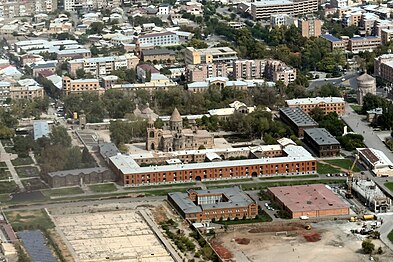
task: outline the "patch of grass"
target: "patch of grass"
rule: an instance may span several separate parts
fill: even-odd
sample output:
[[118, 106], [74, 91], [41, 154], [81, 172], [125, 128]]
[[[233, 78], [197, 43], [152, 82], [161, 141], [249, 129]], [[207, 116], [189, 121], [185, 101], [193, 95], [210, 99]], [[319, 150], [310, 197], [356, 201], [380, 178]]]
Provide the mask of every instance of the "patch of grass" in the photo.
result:
[[178, 187], [182, 187], [193, 186], [197, 184], [194, 182], [191, 183], [181, 183], [171, 184], [153, 185], [148, 185], [144, 186], [142, 185], [135, 187], [127, 187], [126, 189], [138, 191], [139, 190], [149, 189], [158, 188], [165, 188]]
[[319, 175], [303, 175], [295, 176], [291, 176], [287, 175], [289, 176], [278, 176], [262, 177], [258, 179], [262, 180], [266, 180], [283, 179], [296, 179], [313, 178], [319, 178]]
[[317, 172], [320, 174], [327, 174], [340, 173], [340, 170], [327, 164], [323, 164], [319, 162], [317, 162]]
[[5, 147], [9, 146], [13, 146], [13, 141], [12, 143], [11, 139], [2, 139], [0, 140], [3, 146]]
[[14, 230], [19, 231], [33, 229], [49, 229], [54, 228], [54, 224], [43, 209], [38, 210], [19, 211], [6, 211], [5, 214], [12, 226]]
[[235, 178], [227, 180], [225, 179], [210, 181], [204, 181], [203, 184], [208, 184], [206, 185], [212, 184], [229, 183], [247, 182], [249, 182], [253, 179], [251, 178], [240, 178], [238, 179]]
[[386, 186], [384, 187], [387, 187], [392, 193], [393, 191], [393, 182], [387, 182], [383, 184]]
[[9, 182], [7, 181], [2, 181], [4, 182], [0, 182], [0, 194], [11, 193], [15, 192], [19, 189], [14, 181]]
[[[333, 165], [338, 166], [345, 169], [350, 169], [353, 163], [353, 160], [347, 159], [336, 159], [332, 160], [323, 160], [326, 162]], [[361, 171], [356, 164], [353, 170], [355, 172], [359, 172]]]
[[8, 169], [0, 168], [0, 180], [4, 180], [9, 178], [11, 175]]
[[0, 168], [6, 168], [7, 166], [5, 162], [0, 162]]
[[0, 203], [8, 201], [11, 199], [9, 194], [0, 194]]
[[19, 176], [20, 177], [24, 178], [25, 177], [39, 177], [39, 171], [37, 167], [33, 166], [27, 166], [25, 167], [15, 167], [16, 170]]
[[358, 114], [362, 114], [362, 106], [358, 105], [350, 105], [351, 108]]
[[31, 191], [39, 190], [48, 188], [47, 184], [46, 184], [39, 178], [31, 178], [33, 179], [22, 180], [22, 183], [26, 189], [26, 190]]
[[14, 166], [26, 165], [30, 165], [34, 163], [31, 157], [23, 158], [19, 158], [19, 157], [16, 159], [11, 161]]
[[44, 195], [48, 197], [55, 196], [66, 196], [71, 195], [82, 194], [85, 192], [79, 187], [69, 187], [65, 188], [62, 188], [46, 190], [41, 191]]
[[393, 230], [391, 231], [390, 232], [387, 237], [388, 237], [388, 238], [393, 244]]
[[16, 152], [13, 147], [4, 147], [5, 151], [8, 153], [16, 154]]
[[117, 190], [116, 186], [112, 183], [107, 183], [105, 184], [100, 184], [90, 185], [88, 186], [90, 190], [97, 193], [106, 192], [112, 192]]
[[[253, 183], [247, 184], [242, 184], [241, 186], [244, 191], [250, 190], [265, 189], [269, 187], [286, 186], [297, 185], [318, 184], [342, 184], [346, 182], [345, 179], [322, 179], [320, 180], [308, 180], [288, 181], [268, 182]], [[222, 188], [227, 186], [211, 186], [213, 187], [208, 187], [211, 188]]]
[[[164, 196], [171, 192], [183, 192], [186, 190], [182, 188], [177, 188], [179, 189], [168, 189], [156, 190], [148, 191], [144, 192], [145, 196]], [[202, 188], [197, 187], [195, 188], [192, 189], [198, 190]]]

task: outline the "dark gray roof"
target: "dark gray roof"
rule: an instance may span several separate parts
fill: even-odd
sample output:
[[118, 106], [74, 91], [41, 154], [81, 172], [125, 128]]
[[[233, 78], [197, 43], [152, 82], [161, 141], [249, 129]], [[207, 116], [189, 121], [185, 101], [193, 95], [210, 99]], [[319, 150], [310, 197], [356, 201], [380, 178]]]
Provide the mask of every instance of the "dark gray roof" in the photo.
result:
[[163, 48], [165, 49], [157, 49], [143, 50], [142, 53], [144, 56], [155, 55], [175, 55], [175, 52], [172, 50], [167, 49]]
[[215, 194], [213, 195], [222, 194], [228, 198], [228, 202], [219, 202], [212, 204], [204, 204], [198, 205], [191, 201], [187, 193], [176, 192], [172, 193], [168, 193], [168, 197], [172, 199], [184, 213], [192, 213], [201, 212], [202, 210], [211, 209], [229, 208], [244, 207], [254, 203], [254, 200], [252, 199], [237, 186], [229, 188], [223, 188], [204, 190], [196, 190], [198, 195], [204, 195]]
[[102, 143], [104, 144], [99, 144], [99, 150], [101, 155], [104, 159], [117, 155], [121, 153], [118, 149], [114, 143]]
[[82, 174], [89, 174], [94, 172], [99, 173], [101, 173], [109, 170], [108, 168], [104, 167], [94, 167], [96, 168], [91, 168], [79, 169], [69, 170], [59, 171], [48, 173], [48, 176], [53, 177], [58, 176], [62, 177], [70, 175], [72, 176], [76, 176]]
[[324, 128], [310, 128], [304, 130], [305, 134], [306, 134], [319, 145], [335, 145], [340, 144], [339, 141]]
[[33, 63], [31, 64], [31, 68], [34, 69], [49, 68], [56, 67], [56, 63], [54, 62], [50, 62], [48, 63], [37, 63], [39, 64]]
[[282, 114], [284, 115], [292, 121], [295, 125], [299, 127], [306, 126], [313, 126], [317, 127], [318, 123], [314, 120], [305, 112], [300, 108], [296, 107], [297, 108], [291, 108], [287, 107], [285, 108], [281, 108], [280, 111], [280, 115]]

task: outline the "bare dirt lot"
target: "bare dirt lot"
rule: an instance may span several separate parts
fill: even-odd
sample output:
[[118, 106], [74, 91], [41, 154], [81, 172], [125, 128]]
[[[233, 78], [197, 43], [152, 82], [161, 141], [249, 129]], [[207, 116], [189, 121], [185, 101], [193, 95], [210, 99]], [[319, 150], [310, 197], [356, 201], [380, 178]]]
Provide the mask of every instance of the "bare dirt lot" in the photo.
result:
[[[220, 242], [222, 246], [231, 251], [234, 261], [261, 261], [262, 257], [264, 262], [299, 261], [337, 262], [366, 261], [370, 261], [368, 255], [364, 255], [361, 249], [362, 238], [360, 236], [351, 234], [350, 230], [355, 224], [345, 221], [328, 221], [312, 224], [312, 230], [306, 230], [300, 226], [293, 225], [282, 230], [273, 227], [274, 231], [279, 231], [282, 233], [270, 232], [266, 228], [250, 227], [235, 228], [236, 230], [230, 229], [225, 233], [218, 234], [216, 241]], [[381, 246], [385, 254], [372, 256], [376, 261], [393, 261], [393, 253], [385, 247], [381, 241], [377, 240], [373, 240], [376, 249]]]

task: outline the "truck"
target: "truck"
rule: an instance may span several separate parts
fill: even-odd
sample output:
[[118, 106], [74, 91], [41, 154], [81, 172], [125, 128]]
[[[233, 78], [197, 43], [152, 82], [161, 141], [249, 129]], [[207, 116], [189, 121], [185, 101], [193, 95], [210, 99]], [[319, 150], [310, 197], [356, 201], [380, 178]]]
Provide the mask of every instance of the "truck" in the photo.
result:
[[372, 214], [365, 214], [367, 215], [363, 215], [362, 218], [364, 220], [375, 220], [376, 218], [376, 216]]

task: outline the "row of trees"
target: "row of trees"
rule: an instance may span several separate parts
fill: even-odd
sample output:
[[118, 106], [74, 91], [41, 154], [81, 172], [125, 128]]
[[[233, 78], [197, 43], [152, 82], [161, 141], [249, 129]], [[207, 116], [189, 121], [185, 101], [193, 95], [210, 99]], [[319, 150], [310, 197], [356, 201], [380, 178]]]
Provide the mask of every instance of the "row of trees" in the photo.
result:
[[382, 108], [383, 112], [381, 116], [380, 115], [372, 125], [380, 127], [381, 129], [385, 129], [389, 130], [392, 128], [393, 124], [393, 103], [389, 100], [385, 98], [374, 95], [373, 95], [369, 93], [363, 98], [363, 102], [362, 111], [364, 114], [369, 110], [371, 110], [377, 108]]

